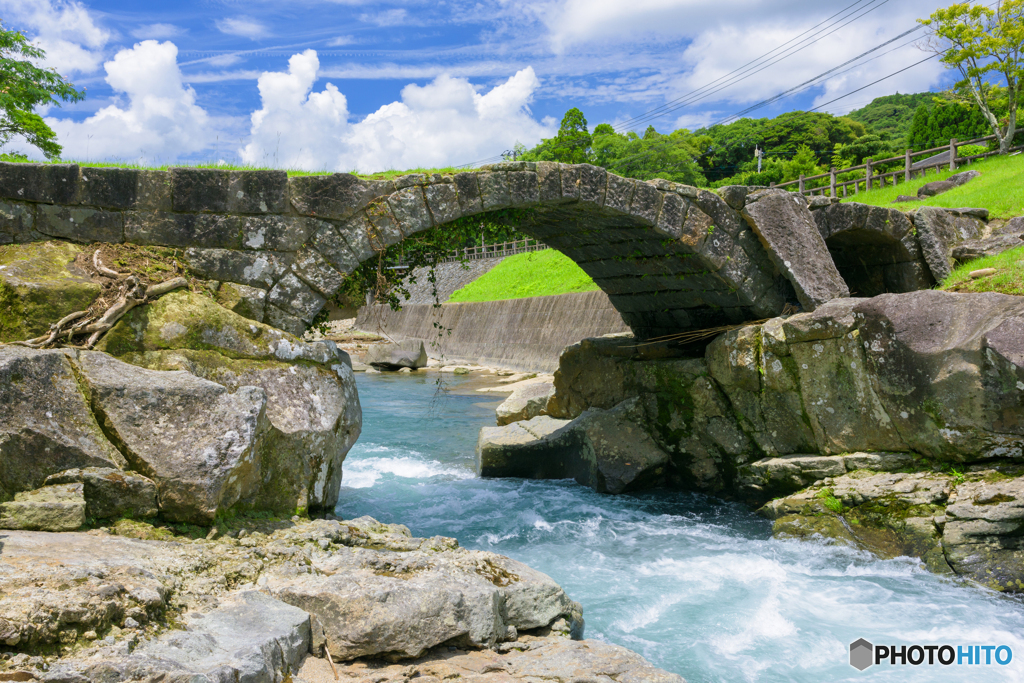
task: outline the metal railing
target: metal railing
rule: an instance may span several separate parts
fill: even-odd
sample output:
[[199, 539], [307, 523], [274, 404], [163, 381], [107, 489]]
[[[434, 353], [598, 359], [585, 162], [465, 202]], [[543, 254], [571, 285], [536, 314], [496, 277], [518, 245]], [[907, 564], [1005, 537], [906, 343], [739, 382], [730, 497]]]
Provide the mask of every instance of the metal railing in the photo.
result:
[[[909, 149], [901, 156], [878, 160], [866, 159], [864, 164], [841, 169], [831, 168], [829, 172], [812, 176], [801, 175], [799, 179], [778, 184], [772, 183], [772, 188], [784, 188], [797, 185], [799, 193], [810, 196], [817, 196], [839, 197], [840, 187], [844, 198], [848, 196], [848, 188], [852, 186], [854, 195], [858, 194], [862, 186], [865, 191], [874, 189], [876, 182], [879, 189], [884, 188], [887, 182], [894, 187], [901, 180], [908, 183], [912, 178], [926, 176], [928, 169], [934, 169], [937, 175], [945, 166], [951, 171], [957, 170], [959, 164], [970, 163], [976, 160], [998, 155], [999, 150], [966, 157], [957, 157], [959, 147], [987, 142], [996, 138], [992, 135], [985, 137], [963, 142], [951, 138], [949, 145], [915, 152]], [[904, 160], [904, 169], [882, 173], [875, 173], [875, 168], [884, 164]], [[863, 178], [842, 181], [837, 178], [840, 174], [858, 171], [863, 169], [865, 173]], [[945, 151], [933, 163], [913, 162], [914, 157], [937, 154]], [[807, 183], [824, 179], [829, 178], [829, 184], [818, 187], [806, 188]], [[1024, 150], [1024, 145], [1011, 147], [1009, 151]]]

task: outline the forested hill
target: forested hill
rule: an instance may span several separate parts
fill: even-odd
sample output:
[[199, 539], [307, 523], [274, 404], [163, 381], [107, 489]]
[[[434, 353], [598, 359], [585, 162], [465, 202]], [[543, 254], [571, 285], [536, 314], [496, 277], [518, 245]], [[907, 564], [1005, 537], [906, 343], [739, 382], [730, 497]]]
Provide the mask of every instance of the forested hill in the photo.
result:
[[[682, 129], [662, 133], [650, 125], [643, 133], [619, 130], [604, 122], [591, 129], [582, 111], [575, 108], [566, 113], [557, 135], [528, 150], [520, 146], [512, 156], [527, 161], [545, 160], [599, 165], [619, 175], [647, 180], [657, 177], [693, 185], [714, 187], [731, 184], [768, 185], [826, 172], [831, 165], [840, 168], [862, 164], [866, 158], [879, 159], [901, 155], [905, 149], [923, 150], [947, 144], [951, 137], [962, 141], [990, 135], [992, 131], [975, 105], [951, 92], [929, 93], [885, 95], [843, 117], [819, 112], [789, 112], [771, 119], [745, 119], [693, 131]], [[1003, 115], [1009, 110], [1008, 101], [1003, 95]], [[757, 151], [761, 151], [761, 169], [759, 173]]]

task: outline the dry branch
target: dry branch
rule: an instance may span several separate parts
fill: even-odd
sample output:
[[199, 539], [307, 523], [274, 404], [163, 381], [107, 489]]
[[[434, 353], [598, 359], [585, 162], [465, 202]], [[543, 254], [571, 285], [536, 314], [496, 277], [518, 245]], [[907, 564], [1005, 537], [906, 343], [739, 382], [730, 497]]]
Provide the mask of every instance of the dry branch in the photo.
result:
[[100, 260], [100, 250], [98, 249], [94, 252], [93, 261], [94, 268], [101, 274], [114, 279], [118, 279], [121, 275], [121, 274], [104, 266]]

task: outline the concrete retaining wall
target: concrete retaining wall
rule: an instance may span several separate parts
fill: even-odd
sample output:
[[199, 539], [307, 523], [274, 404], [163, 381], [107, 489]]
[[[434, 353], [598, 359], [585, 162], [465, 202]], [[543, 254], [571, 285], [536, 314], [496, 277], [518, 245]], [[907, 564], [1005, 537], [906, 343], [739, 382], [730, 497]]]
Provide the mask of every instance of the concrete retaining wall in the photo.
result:
[[[449, 303], [437, 308], [427, 304], [407, 305], [398, 313], [380, 305], [360, 308], [355, 328], [370, 332], [383, 333], [396, 340], [421, 339], [427, 344], [428, 354], [433, 358], [442, 358], [447, 362], [473, 362], [516, 370], [553, 372], [558, 366], [558, 358], [564, 348], [585, 338], [630, 331], [602, 290], [553, 296], [478, 303]], [[445, 329], [440, 334], [434, 323], [440, 323]]]

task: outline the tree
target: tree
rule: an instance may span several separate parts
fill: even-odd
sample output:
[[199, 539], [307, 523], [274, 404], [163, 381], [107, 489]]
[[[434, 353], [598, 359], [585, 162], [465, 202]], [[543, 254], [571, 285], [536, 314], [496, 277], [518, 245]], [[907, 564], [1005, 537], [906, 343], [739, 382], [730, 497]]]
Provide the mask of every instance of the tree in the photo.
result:
[[[941, 55], [941, 60], [947, 67], [959, 71], [961, 78], [956, 87], [967, 91], [978, 106], [999, 142], [1000, 152], [1006, 153], [1012, 144], [1016, 129], [1017, 104], [1020, 93], [1021, 78], [1024, 74], [1024, 0], [1001, 0], [995, 11], [985, 6], [960, 3], [938, 10], [927, 19], [919, 20], [922, 24], [933, 27], [932, 37], [926, 44], [926, 48]], [[993, 100], [994, 84], [989, 80], [993, 75], [1005, 79], [1009, 105], [1006, 119], [1001, 121], [996, 115]]]
[[544, 139], [537, 147], [523, 155], [522, 159], [528, 161], [555, 161], [572, 164], [587, 163], [590, 159], [592, 138], [588, 130], [586, 118], [578, 108], [572, 108], [565, 113], [558, 132], [554, 138]]
[[41, 68], [35, 64], [46, 56], [44, 51], [32, 45], [20, 31], [6, 29], [0, 21], [0, 147], [6, 146], [15, 135], [21, 135], [32, 145], [40, 149], [48, 159], [60, 158], [62, 147], [55, 141], [56, 135], [34, 110], [38, 107], [60, 106], [60, 102], [76, 102], [84, 99], [86, 93], [75, 89], [73, 85], [54, 70]]

